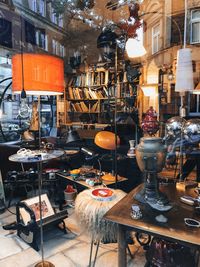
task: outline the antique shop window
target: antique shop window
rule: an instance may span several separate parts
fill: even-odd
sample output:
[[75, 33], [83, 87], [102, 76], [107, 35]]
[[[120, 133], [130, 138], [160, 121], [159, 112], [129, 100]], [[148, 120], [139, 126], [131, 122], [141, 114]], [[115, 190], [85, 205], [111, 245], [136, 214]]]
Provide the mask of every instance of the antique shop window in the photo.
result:
[[200, 9], [198, 10], [193, 10], [191, 13], [191, 37], [190, 39], [191, 43], [199, 43], [200, 41]]
[[159, 24], [155, 26], [152, 28], [152, 54], [153, 54], [159, 51], [159, 47], [160, 31], [160, 26]]

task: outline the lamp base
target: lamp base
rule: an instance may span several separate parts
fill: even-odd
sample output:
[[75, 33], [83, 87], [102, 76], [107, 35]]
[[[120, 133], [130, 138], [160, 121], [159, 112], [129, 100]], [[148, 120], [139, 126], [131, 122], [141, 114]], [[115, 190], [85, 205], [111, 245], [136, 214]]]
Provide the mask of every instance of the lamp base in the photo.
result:
[[157, 176], [156, 173], [149, 173], [151, 174], [147, 174], [145, 178], [144, 188], [135, 195], [134, 197], [137, 201], [148, 204], [149, 205], [154, 209], [161, 211], [167, 211], [171, 209], [172, 207], [172, 205], [170, 204], [168, 199], [166, 195], [159, 191], [158, 184]]
[[37, 267], [55, 267], [55, 265], [50, 262], [46, 261], [42, 261], [38, 263], [34, 266]]

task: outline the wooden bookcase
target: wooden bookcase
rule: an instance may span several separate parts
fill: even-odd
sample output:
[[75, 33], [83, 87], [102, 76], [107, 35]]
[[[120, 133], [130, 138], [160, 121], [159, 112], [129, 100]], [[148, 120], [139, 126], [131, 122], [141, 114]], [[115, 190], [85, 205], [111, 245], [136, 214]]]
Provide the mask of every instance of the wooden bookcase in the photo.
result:
[[88, 69], [86, 73], [75, 74], [70, 77], [67, 83], [66, 90], [63, 97], [58, 97], [57, 102], [57, 126], [68, 125], [92, 126], [99, 128], [101, 128], [109, 124], [108, 113], [113, 114], [116, 107], [117, 112], [125, 112], [126, 99], [132, 96], [132, 89], [126, 79], [126, 73], [122, 71], [119, 71], [116, 79], [114, 69], [107, 70], [101, 67], [95, 69]]

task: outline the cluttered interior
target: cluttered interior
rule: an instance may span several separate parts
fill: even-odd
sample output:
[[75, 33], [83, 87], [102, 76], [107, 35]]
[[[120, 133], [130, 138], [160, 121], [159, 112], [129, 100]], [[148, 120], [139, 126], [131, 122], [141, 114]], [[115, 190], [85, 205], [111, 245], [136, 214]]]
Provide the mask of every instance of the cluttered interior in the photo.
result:
[[200, 267], [200, 76], [200, 0], [100, 0], [0, 0], [0, 244], [0, 267], [100, 267]]

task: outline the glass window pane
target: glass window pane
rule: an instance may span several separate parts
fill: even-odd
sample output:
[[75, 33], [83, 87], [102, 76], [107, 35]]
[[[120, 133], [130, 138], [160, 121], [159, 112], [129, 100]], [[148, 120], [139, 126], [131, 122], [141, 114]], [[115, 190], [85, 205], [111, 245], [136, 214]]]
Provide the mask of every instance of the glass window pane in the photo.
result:
[[197, 23], [193, 23], [192, 26], [192, 42], [200, 42], [200, 22], [195, 22]]
[[200, 19], [200, 10], [195, 10], [193, 11], [192, 12], [192, 19]]

